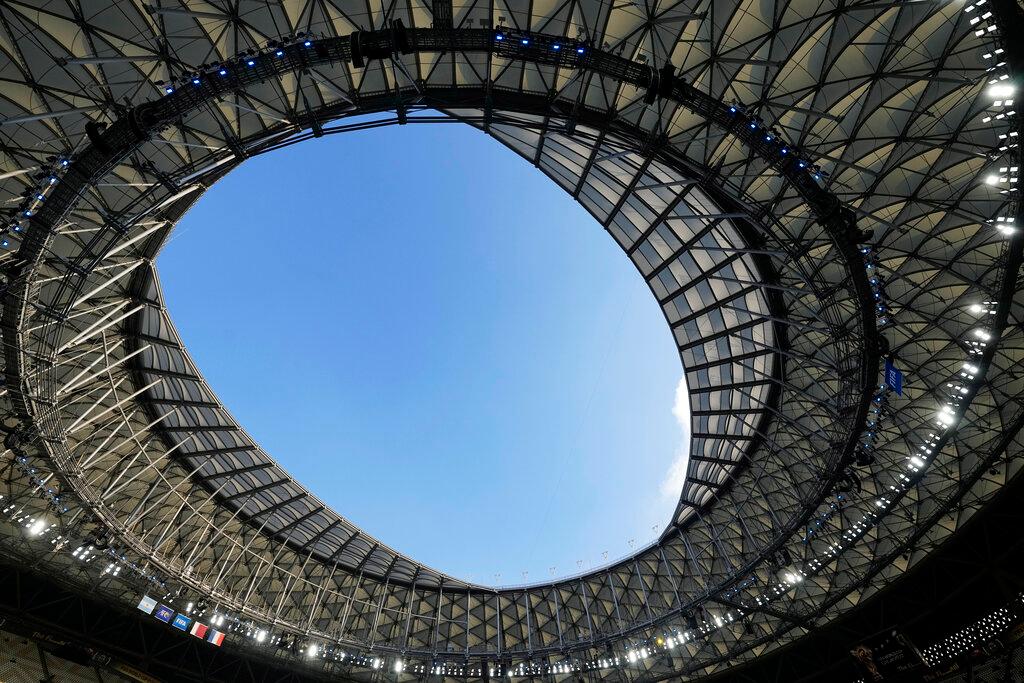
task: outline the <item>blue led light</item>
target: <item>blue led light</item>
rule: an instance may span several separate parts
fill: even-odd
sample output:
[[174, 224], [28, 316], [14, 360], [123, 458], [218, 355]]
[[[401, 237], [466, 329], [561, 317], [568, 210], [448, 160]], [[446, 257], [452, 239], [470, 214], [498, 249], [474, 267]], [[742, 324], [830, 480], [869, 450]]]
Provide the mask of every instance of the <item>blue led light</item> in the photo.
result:
[[16, 223], [12, 228], [14, 232], [21, 232], [22, 228], [23, 227], [19, 224], [21, 223]]
[[200, 80], [198, 77], [196, 77], [192, 79], [192, 83], [195, 85], [199, 85], [201, 81]]
[[33, 216], [32, 215], [32, 211], [31, 210], [28, 210], [24, 211], [24, 216], [29, 217]]
[[561, 46], [558, 44], [554, 44], [556, 45], [553, 45], [552, 49], [556, 51], [560, 50]]
[[781, 154], [786, 154], [788, 153], [788, 149], [784, 147], [781, 150]]
[[772, 136], [770, 135], [766, 135], [765, 139], [766, 141], [770, 141], [772, 140]]
[[49, 179], [49, 183], [51, 184], [55, 184], [57, 181], [58, 180], [56, 176], [50, 176]]
[[222, 76], [226, 76], [227, 74], [227, 70], [222, 68], [221, 70], [220, 68], [219, 74]]
[[4, 239], [5, 240], [0, 241], [0, 247], [6, 248], [10, 245], [9, 244], [8, 240]]
[[529, 44], [529, 40], [525, 38], [521, 40], [521, 42], [523, 45], [527, 45]]
[[578, 54], [583, 54], [584, 52], [584, 48], [582, 47], [578, 47], [576, 51], [577, 51]]
[[310, 47], [312, 43], [308, 40], [307, 40], [303, 43], [305, 47]]
[[277, 57], [282, 57], [284, 54], [283, 50], [277, 50], [275, 54], [276, 54]]
[[756, 123], [752, 122], [749, 125], [751, 129], [756, 129], [757, 126]]
[[36, 197], [37, 200], [42, 201], [44, 200], [44, 196], [41, 194], [37, 194]]
[[816, 173], [813, 176], [815, 180], [820, 180], [820, 175]]
[[253, 67], [255, 65], [255, 61], [251, 59], [249, 60], [247, 60], [247, 64], [249, 67]]
[[170, 94], [174, 92], [174, 91], [173, 87], [169, 86], [168, 85], [165, 89], [166, 94]]
[[500, 33], [498, 34], [497, 34], [495, 39], [498, 41], [500, 41], [504, 40], [504, 35]]
[[799, 161], [798, 164], [799, 168], [803, 168], [807, 165], [802, 161]]

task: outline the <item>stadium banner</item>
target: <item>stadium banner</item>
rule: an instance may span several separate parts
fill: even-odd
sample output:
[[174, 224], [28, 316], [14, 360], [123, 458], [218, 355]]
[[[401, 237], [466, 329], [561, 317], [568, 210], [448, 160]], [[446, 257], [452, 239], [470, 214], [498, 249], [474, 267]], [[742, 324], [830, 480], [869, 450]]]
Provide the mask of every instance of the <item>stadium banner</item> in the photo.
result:
[[195, 622], [190, 630], [190, 633], [197, 638], [204, 639], [209, 628], [206, 625], [199, 622]]
[[920, 652], [900, 630], [891, 629], [875, 635], [854, 648], [850, 652], [864, 673], [864, 679], [867, 683], [920, 681], [927, 667], [926, 663]]
[[885, 377], [886, 385], [898, 395], [902, 397], [903, 373], [895, 367], [892, 357], [885, 360]]
[[158, 604], [156, 600], [146, 595], [144, 595], [138, 604], [137, 608], [147, 614], [151, 614]]
[[169, 623], [175, 613], [173, 609], [165, 605], [160, 604], [152, 616], [165, 623]]
[[211, 629], [207, 638], [207, 641], [219, 647], [222, 645], [224, 638], [224, 633], [218, 631], [214, 629]]
[[179, 613], [174, 619], [172, 626], [178, 629], [183, 631], [187, 631], [190, 623], [192, 622], [191, 618]]

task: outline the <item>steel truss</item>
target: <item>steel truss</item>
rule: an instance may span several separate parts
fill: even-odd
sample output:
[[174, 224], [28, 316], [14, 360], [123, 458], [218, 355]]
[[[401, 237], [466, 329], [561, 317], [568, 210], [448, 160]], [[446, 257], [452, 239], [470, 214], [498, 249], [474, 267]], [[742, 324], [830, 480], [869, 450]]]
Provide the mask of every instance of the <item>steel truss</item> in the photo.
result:
[[[124, 110], [105, 130], [94, 129], [42, 203], [33, 202], [23, 244], [7, 264], [10, 290], [4, 301], [5, 370], [21, 446], [8, 452], [12, 469], [22, 453], [46, 459], [69, 509], [60, 518], [62, 535], [97, 533], [142, 568], [129, 578], [104, 577], [94, 589], [119, 598], [156, 583], [209, 598], [229, 613], [303, 637], [407, 658], [466, 662], [462, 677], [486, 677], [489, 664], [568, 662], [566, 670], [695, 623], [679, 657], [641, 662], [649, 676], [711, 672], [786, 642], [848, 608], [906, 568], [897, 558], [912, 543], [922, 557], [1017, 469], [1015, 458], [989, 474], [992, 463], [1017, 451], [1019, 358], [1015, 278], [1021, 254], [984, 226], [1006, 203], [978, 188], [978, 153], [996, 133], [976, 126], [983, 73], [961, 54], [986, 46], [957, 9], [852, 5], [840, 12], [847, 42], [897, 17], [888, 46], [918, 39], [929, 71], [900, 64], [887, 77], [924, 84], [912, 114], [929, 102], [950, 108], [941, 125], [909, 136], [923, 114], [906, 117], [904, 132], [880, 135], [875, 117], [894, 97], [876, 82], [867, 106], [815, 143], [814, 105], [782, 104], [747, 91], [738, 69], [766, 60], [746, 54], [724, 88], [687, 57], [675, 74], [617, 54], [630, 40], [666, 41], [660, 15], [699, 3], [656, 9], [632, 37], [605, 45], [596, 28], [582, 38], [528, 21], [509, 28], [417, 27], [415, 14], [352, 27], [353, 33], [285, 38], [216, 64], [174, 69], [160, 99]], [[338, 118], [392, 109], [405, 124], [424, 106], [481, 128], [542, 169], [588, 209], [621, 245], [658, 297], [679, 347], [691, 392], [694, 455], [675, 518], [658, 543], [606, 568], [551, 584], [499, 590], [467, 584], [417, 564], [362, 533], [295, 483], [234, 422], [188, 358], [165, 311], [151, 262], [176, 220], [216, 179], [249, 156], [329, 131]], [[879, 373], [874, 291], [864, 270], [853, 216], [873, 230], [895, 324], [885, 332], [913, 383], [906, 400], [883, 421], [873, 463], [858, 475], [859, 495], [837, 489], [861, 437]], [[965, 305], [998, 300], [991, 345], [972, 348], [982, 369], [957, 407], [966, 426], [935, 439], [933, 465], [896, 494], [888, 489], [933, 424], [935, 404], [965, 358], [966, 332], [977, 324]], [[806, 567], [801, 586], [782, 586], [780, 569]], [[830, 180], [800, 163], [838, 158]], [[30, 508], [39, 487], [19, 490], [12, 477], [11, 498]], [[892, 138], [907, 148], [880, 161], [868, 160]], [[834, 21], [825, 10], [800, 19], [806, 30]], [[68, 74], [90, 66], [89, 57], [63, 57]], [[827, 141], [837, 130], [854, 136], [839, 153]], [[689, 18], [671, 28], [671, 46], [687, 37]], [[729, 96], [761, 103], [760, 112], [731, 106]], [[769, 32], [772, 49], [785, 50], [781, 25]], [[37, 118], [16, 123], [27, 137], [44, 124]], [[25, 144], [4, 149], [11, 159], [33, 156]], [[945, 180], [941, 195], [927, 185], [937, 173]], [[881, 515], [869, 507], [881, 498], [892, 499]], [[70, 560], [46, 553], [55, 571]], [[590, 677], [616, 676], [616, 669], [594, 669]]]

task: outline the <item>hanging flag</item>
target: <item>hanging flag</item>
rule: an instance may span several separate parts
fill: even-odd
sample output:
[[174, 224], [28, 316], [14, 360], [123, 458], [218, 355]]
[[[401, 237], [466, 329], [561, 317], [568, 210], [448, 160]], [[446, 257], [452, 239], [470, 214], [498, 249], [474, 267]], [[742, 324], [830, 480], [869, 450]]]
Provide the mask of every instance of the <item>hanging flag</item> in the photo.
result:
[[151, 614], [157, 605], [157, 601], [149, 596], [143, 596], [138, 605], [137, 604], [137, 608], [147, 614]]
[[902, 397], [902, 384], [903, 374], [895, 366], [891, 358], [887, 358], [885, 362], [885, 377], [886, 385], [898, 395]]
[[161, 604], [153, 614], [154, 617], [165, 623], [169, 623], [174, 615], [174, 610], [171, 608]]
[[188, 617], [184, 615], [179, 613], [174, 619], [172, 626], [183, 631], [187, 631], [190, 624], [192, 620]]
[[214, 629], [210, 629], [209, 634], [207, 637], [207, 641], [217, 646], [221, 646], [224, 639], [224, 633], [218, 631]]
[[197, 638], [204, 639], [209, 628], [206, 625], [199, 622], [195, 622], [191, 628], [190, 633]]

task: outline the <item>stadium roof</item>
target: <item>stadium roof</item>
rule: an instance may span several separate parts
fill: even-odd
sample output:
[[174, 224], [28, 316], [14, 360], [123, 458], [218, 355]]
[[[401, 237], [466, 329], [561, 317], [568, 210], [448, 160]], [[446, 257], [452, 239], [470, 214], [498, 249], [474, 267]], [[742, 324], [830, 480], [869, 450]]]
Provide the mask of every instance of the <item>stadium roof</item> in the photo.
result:
[[[400, 677], [436, 670], [468, 679], [496, 674], [613, 677], [627, 663], [651, 678], [713, 673], [789, 642], [873, 595], [949, 536], [1019, 468], [1017, 435], [1021, 422], [1020, 240], [1014, 233], [1019, 152], [1011, 89], [1018, 57], [999, 26], [1021, 22], [1014, 2], [663, 2], [357, 3], [339, 0], [9, 1], [0, 7], [0, 206], [4, 207], [3, 306], [6, 505], [2, 553], [127, 605], [145, 594], [200, 606], [236, 625], [233, 646], [302, 657], [355, 678], [368, 677], [387, 659]], [[677, 342], [690, 393], [692, 440], [686, 484], [658, 542], [604, 568], [550, 583], [504, 588], [473, 585], [424, 566], [364, 533], [297, 483], [238, 426], [189, 357], [164, 306], [153, 259], [181, 216], [214, 182], [247, 158], [302, 140], [372, 126], [432, 122], [453, 116], [493, 136], [557, 182], [606, 228], [647, 281]], [[298, 210], [295, 225], [281, 228], [289, 249], [308, 249]], [[886, 359], [903, 374], [902, 395], [892, 388]], [[504, 538], [462, 540], [504, 551]]]

